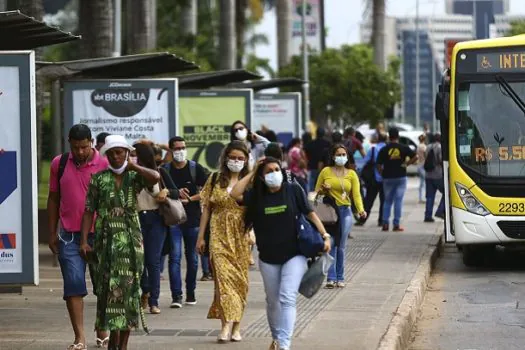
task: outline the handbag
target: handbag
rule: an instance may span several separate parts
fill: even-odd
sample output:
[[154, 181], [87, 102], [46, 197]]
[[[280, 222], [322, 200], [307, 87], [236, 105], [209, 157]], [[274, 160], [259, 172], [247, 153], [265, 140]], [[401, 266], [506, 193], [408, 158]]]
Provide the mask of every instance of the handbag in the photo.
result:
[[307, 298], [311, 298], [319, 291], [325, 280], [329, 269], [334, 262], [334, 258], [327, 253], [325, 253], [315, 260], [309, 267], [309, 268], [304, 275], [301, 281], [299, 289], [299, 293]]
[[[159, 204], [159, 212], [162, 217], [165, 225], [169, 226], [178, 225], [182, 224], [187, 221], [187, 217], [186, 212], [182, 203], [180, 200], [175, 200], [167, 197], [165, 202]], [[161, 176], [160, 182], [162, 189], [166, 188], [164, 181]]]
[[334, 207], [328, 203], [326, 203], [329, 199], [328, 197], [318, 194], [311, 203], [314, 211], [317, 215], [322, 223], [328, 225], [332, 225], [338, 223], [338, 215]]

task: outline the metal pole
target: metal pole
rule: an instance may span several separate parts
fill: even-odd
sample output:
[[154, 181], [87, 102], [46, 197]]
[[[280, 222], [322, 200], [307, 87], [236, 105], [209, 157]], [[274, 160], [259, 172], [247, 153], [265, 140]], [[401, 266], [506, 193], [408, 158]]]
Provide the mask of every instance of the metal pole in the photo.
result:
[[121, 56], [121, 46], [122, 30], [121, 26], [122, 6], [122, 0], [114, 0], [114, 27], [113, 34], [114, 44], [113, 57], [117, 57]]
[[420, 125], [420, 66], [420, 46], [419, 23], [419, 0], [416, 0], [416, 21], [415, 25], [416, 43], [416, 84], [415, 95], [416, 93], [415, 99], [416, 103], [415, 110], [415, 115], [416, 113], [415, 119], [416, 129], [419, 129]]
[[304, 119], [305, 123], [310, 122], [310, 108], [309, 85], [309, 72], [308, 55], [308, 51], [306, 37], [306, 20], [307, 4], [307, 0], [302, 0], [302, 44], [303, 66], [303, 79], [305, 83], [303, 84], [304, 106]]
[[63, 152], [62, 145], [63, 134], [62, 133], [61, 103], [61, 87], [60, 80], [55, 80], [52, 84], [51, 94], [52, 114], [52, 149], [53, 155], [61, 154]]

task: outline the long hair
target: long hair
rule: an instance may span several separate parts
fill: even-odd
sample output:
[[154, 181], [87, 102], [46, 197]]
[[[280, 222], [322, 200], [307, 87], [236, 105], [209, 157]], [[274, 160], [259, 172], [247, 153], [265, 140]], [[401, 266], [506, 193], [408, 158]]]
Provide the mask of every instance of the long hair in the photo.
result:
[[153, 149], [151, 145], [139, 143], [138, 143], [134, 145], [136, 151], [137, 159], [140, 165], [149, 169], [156, 170], [157, 170], [157, 166], [155, 160], [155, 154]]
[[252, 194], [248, 203], [245, 203], [246, 207], [245, 218], [245, 228], [250, 229], [253, 225], [254, 220], [257, 214], [257, 210], [259, 203], [261, 203], [262, 198], [268, 190], [264, 180], [263, 172], [266, 165], [268, 164], [277, 163], [281, 168], [281, 163], [278, 159], [271, 157], [266, 157], [259, 166], [254, 177], [252, 187]]
[[242, 152], [246, 158], [245, 161], [244, 167], [239, 174], [239, 178], [243, 178], [245, 176], [249, 173], [249, 152], [244, 142], [236, 140], [229, 143], [223, 150], [220, 157], [219, 164], [219, 176], [218, 181], [222, 189], [223, 188], [227, 188], [231, 176], [231, 172], [227, 166], [229, 152], [230, 153], [235, 150]]
[[353, 168], [351, 166], [353, 162], [353, 155], [351, 155], [347, 148], [342, 144], [334, 144], [331, 149], [330, 152], [329, 166], [332, 167], [336, 166], [335, 161], [335, 155], [338, 149], [344, 149], [347, 155], [348, 159], [346, 165], [345, 163], [345, 168], [349, 169]]
[[251, 138], [250, 135], [251, 135], [251, 131], [248, 127], [243, 121], [237, 120], [231, 125], [230, 130], [230, 142], [237, 141], [241, 141], [239, 140], [238, 140], [235, 134], [234, 127], [236, 124], [240, 124], [244, 126], [248, 133], [247, 134], [247, 141], [250, 142], [251, 146], [251, 148], [255, 147], [255, 143], [254, 142]]

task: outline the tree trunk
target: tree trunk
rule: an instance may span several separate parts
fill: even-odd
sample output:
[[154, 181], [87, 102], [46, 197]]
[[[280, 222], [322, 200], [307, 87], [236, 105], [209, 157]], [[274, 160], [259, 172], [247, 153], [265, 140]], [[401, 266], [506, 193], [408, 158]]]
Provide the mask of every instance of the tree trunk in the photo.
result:
[[152, 13], [152, 6], [148, 0], [128, 0], [127, 3], [127, 26], [126, 24], [128, 38], [127, 43], [128, 53], [143, 53], [151, 50], [155, 48], [155, 43], [152, 39], [153, 32], [157, 29], [153, 28]]
[[113, 1], [109, 0], [80, 0], [79, 9], [79, 34], [82, 35], [82, 54], [83, 58], [108, 57], [112, 55], [113, 49]]
[[197, 0], [187, 0], [187, 3], [183, 6], [180, 19], [181, 23], [181, 28], [184, 36], [185, 42], [187, 46], [194, 50], [196, 49], [196, 40], [198, 24], [198, 19], [197, 21], [198, 13], [198, 7]]
[[245, 48], [244, 46], [246, 27], [247, 26], [246, 13], [248, 6], [248, 0], [235, 0], [235, 24], [236, 46], [237, 51], [236, 56], [236, 68], [241, 68], [243, 65], [243, 60]]
[[0, 0], [0, 12], [6, 11], [7, 9], [7, 0]]
[[374, 48], [374, 60], [375, 64], [379, 66], [383, 70], [386, 68], [385, 55], [385, 0], [370, 0], [373, 1], [373, 9], [372, 40]]
[[223, 70], [235, 69], [236, 65], [236, 50], [235, 11], [235, 0], [220, 0], [219, 4], [220, 8], [219, 43], [219, 52], [220, 56], [219, 63], [219, 68]]
[[292, 9], [292, 5], [290, 1], [286, 0], [277, 0], [276, 6], [277, 20], [277, 27], [278, 49], [278, 68], [280, 69], [286, 66], [290, 61], [290, 51], [289, 49], [291, 37]]
[[[44, 102], [45, 82], [43, 77], [37, 75], [36, 80], [36, 106], [37, 150], [37, 179], [39, 184], [42, 174], [41, 169], [43, 136], [42, 132], [43, 128], [43, 120]], [[17, 8], [24, 14], [33, 17], [37, 20], [42, 20], [44, 13], [42, 0], [19, 0]], [[42, 60], [42, 49], [35, 49], [35, 60]]]

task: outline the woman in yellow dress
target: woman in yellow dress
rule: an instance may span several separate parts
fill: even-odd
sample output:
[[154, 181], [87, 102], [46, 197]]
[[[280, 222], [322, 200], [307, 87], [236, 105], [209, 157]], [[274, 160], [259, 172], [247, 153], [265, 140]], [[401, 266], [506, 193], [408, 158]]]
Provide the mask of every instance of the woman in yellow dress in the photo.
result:
[[208, 319], [220, 319], [222, 323], [222, 328], [218, 338], [218, 342], [241, 341], [240, 324], [247, 300], [248, 286], [248, 274], [250, 254], [249, 245], [249, 238], [246, 234], [244, 222], [244, 207], [240, 206], [230, 195], [231, 189], [242, 178], [248, 174], [249, 151], [244, 143], [240, 141], [232, 141], [224, 150], [220, 159], [219, 172], [210, 176], [201, 193], [202, 214], [200, 224], [197, 248], [201, 254], [206, 250], [205, 232], [211, 215], [210, 225], [209, 252], [215, 286], [215, 296], [208, 314]]

